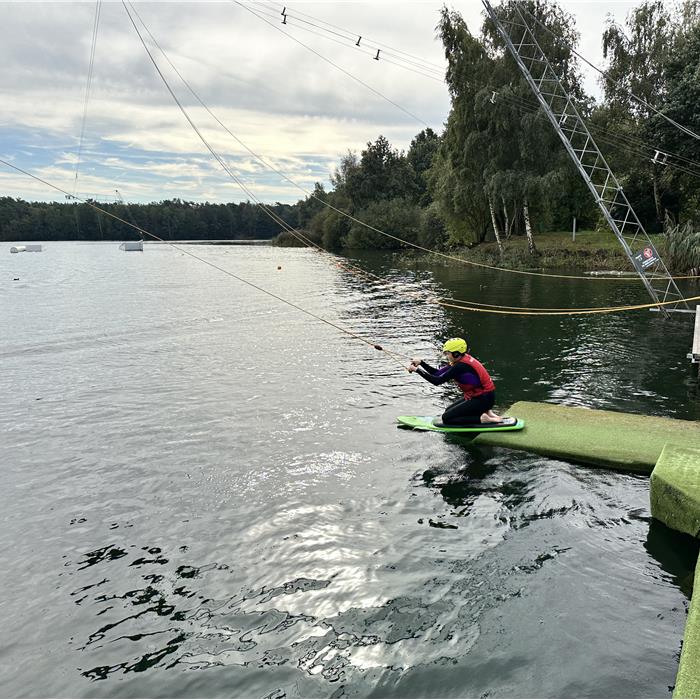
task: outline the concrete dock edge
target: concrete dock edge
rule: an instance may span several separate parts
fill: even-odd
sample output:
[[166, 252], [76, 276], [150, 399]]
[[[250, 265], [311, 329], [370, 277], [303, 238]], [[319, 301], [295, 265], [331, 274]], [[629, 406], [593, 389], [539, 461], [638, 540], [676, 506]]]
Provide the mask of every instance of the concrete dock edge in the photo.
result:
[[[650, 496], [652, 516], [671, 528], [697, 538], [700, 533], [700, 445], [696, 448], [666, 444], [650, 478]], [[684, 633], [682, 650], [673, 698], [700, 698], [700, 559], [695, 570], [693, 593]]]

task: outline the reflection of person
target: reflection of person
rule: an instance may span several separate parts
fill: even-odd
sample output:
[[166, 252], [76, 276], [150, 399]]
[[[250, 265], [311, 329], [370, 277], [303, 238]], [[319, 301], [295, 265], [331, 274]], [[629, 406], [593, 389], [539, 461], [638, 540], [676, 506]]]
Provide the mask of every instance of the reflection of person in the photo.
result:
[[503, 419], [492, 411], [495, 401], [495, 384], [482, 364], [467, 353], [467, 342], [461, 338], [452, 338], [444, 343], [443, 351], [449, 364], [439, 369], [433, 368], [421, 359], [414, 358], [408, 368], [408, 372], [415, 372], [434, 385], [440, 385], [453, 379], [465, 396], [446, 408], [442, 416], [442, 422], [447, 425], [468, 425], [480, 423], [490, 423], [511, 422], [513, 419]]

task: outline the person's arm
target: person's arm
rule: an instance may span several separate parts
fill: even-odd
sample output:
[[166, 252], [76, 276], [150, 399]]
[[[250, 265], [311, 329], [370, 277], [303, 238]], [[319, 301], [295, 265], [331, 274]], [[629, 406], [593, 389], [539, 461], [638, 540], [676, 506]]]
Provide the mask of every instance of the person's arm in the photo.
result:
[[459, 374], [459, 369], [455, 366], [446, 366], [439, 369], [435, 369], [426, 363], [422, 361], [415, 371], [418, 374], [432, 384], [438, 386], [454, 378]]
[[462, 384], [469, 384], [475, 386], [481, 385], [477, 374], [465, 367], [463, 363], [455, 363], [457, 364], [447, 366], [434, 371], [434, 374], [430, 374], [420, 366], [416, 369], [417, 373], [432, 384], [437, 386], [445, 383], [451, 380], [456, 380]]

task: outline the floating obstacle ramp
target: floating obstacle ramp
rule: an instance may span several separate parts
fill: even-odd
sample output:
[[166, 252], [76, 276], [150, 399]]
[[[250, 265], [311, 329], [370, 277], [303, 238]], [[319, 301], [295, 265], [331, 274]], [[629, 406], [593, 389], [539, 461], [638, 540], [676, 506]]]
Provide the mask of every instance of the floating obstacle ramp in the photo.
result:
[[679, 447], [698, 448], [700, 444], [700, 423], [688, 421], [598, 410], [544, 403], [518, 402], [507, 410], [507, 414], [525, 420], [525, 428], [519, 432], [482, 433], [475, 439], [475, 443], [501, 446], [528, 451], [565, 460], [623, 470], [651, 473], [667, 442]]

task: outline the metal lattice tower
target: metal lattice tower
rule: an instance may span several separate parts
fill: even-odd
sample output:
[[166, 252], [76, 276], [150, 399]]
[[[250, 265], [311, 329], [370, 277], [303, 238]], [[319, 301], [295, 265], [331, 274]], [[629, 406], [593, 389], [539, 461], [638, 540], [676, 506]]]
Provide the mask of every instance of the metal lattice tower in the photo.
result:
[[657, 308], [666, 316], [680, 305], [689, 308], [682, 295], [629, 202], [622, 188], [599, 149], [562, 82], [552, 67], [538, 42], [534, 31], [535, 19], [531, 19], [529, 25], [517, 4], [513, 5], [515, 12], [513, 19], [499, 19], [488, 0], [481, 1], [550, 121], [557, 132], [629, 259], [655, 302], [678, 302]]

